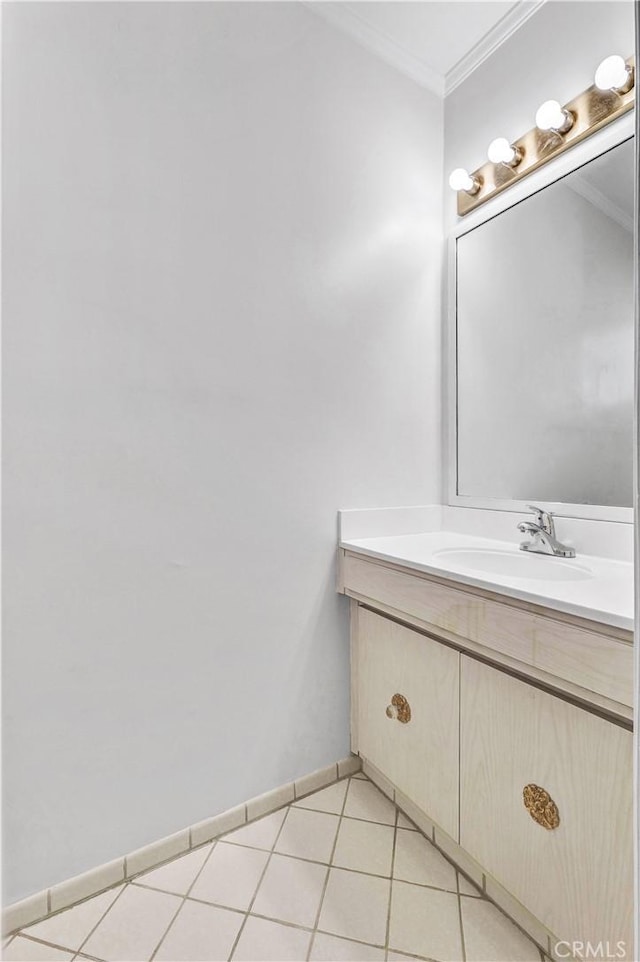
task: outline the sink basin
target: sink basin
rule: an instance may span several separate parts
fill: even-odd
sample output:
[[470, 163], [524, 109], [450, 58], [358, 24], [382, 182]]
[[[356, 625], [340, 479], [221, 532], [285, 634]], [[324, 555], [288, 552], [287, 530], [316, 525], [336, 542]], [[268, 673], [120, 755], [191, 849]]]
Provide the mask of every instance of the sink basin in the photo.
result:
[[479, 572], [529, 580], [552, 581], [580, 581], [592, 578], [592, 574], [589, 568], [573, 561], [539, 554], [527, 554], [516, 549], [512, 551], [487, 548], [444, 548], [434, 552], [432, 557], [444, 566], [461, 573], [468, 572]]

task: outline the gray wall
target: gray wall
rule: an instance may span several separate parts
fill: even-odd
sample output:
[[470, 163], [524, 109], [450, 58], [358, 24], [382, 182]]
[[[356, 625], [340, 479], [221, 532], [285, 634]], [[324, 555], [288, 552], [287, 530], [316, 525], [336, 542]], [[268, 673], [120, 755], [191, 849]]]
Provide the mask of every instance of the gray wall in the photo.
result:
[[333, 592], [337, 508], [436, 501], [439, 492], [442, 104], [301, 7], [293, 4], [136, 4], [28, 3], [4, 7], [4, 276], [5, 366], [4, 895], [10, 902], [340, 758], [348, 752], [348, 652], [346, 603]]

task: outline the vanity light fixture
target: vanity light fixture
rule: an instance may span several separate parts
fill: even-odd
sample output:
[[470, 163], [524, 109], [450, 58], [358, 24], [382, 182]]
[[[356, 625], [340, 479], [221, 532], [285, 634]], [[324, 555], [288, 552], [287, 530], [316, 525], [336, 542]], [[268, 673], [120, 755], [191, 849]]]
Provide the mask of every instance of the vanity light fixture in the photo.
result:
[[626, 63], [623, 57], [615, 54], [604, 59], [597, 68], [594, 81], [595, 87], [601, 91], [612, 91], [621, 94], [628, 92], [634, 86], [634, 69], [632, 65]]
[[512, 144], [505, 138], [496, 138], [490, 144], [488, 150], [488, 158], [491, 163], [496, 164], [503, 164], [509, 167], [516, 167], [521, 161], [523, 157], [523, 151], [519, 146]]
[[480, 189], [482, 181], [477, 177], [472, 176], [463, 168], [457, 168], [451, 172], [449, 179], [449, 186], [456, 191], [463, 191], [470, 195], [476, 194]]
[[616, 120], [634, 107], [635, 93], [634, 80], [635, 60], [633, 56], [625, 60], [617, 55], [605, 59], [598, 67], [594, 84], [564, 104], [552, 99], [541, 105], [536, 114], [536, 126], [512, 141], [500, 137], [489, 145], [488, 161], [472, 172], [460, 169], [453, 172], [449, 180], [450, 186], [457, 191], [457, 214], [464, 216], [607, 125]]
[[554, 100], [547, 100], [539, 108], [536, 114], [535, 122], [538, 129], [544, 131], [553, 131], [559, 134], [567, 133], [572, 127], [575, 121], [574, 115], [560, 105], [558, 101]]

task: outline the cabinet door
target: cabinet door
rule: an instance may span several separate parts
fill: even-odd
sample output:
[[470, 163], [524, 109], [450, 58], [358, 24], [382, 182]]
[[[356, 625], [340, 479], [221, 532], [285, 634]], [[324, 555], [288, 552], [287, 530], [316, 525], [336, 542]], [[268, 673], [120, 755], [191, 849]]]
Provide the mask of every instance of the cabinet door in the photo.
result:
[[[459, 653], [428, 638], [361, 608], [358, 617], [358, 678], [357, 683], [358, 745], [360, 754], [372, 763], [451, 836], [458, 839], [458, 733]], [[401, 699], [406, 699], [407, 709]]]
[[[620, 727], [463, 655], [461, 661], [461, 775], [460, 844], [563, 942], [608, 943], [611, 957], [617, 957], [617, 942], [626, 942], [626, 960], [634, 959], [632, 944], [632, 734]], [[546, 791], [557, 808], [558, 827], [546, 827], [534, 819], [524, 803], [523, 789], [530, 784]], [[552, 807], [546, 804], [546, 812], [537, 812], [540, 821], [556, 822]], [[529, 804], [537, 791], [529, 789]]]

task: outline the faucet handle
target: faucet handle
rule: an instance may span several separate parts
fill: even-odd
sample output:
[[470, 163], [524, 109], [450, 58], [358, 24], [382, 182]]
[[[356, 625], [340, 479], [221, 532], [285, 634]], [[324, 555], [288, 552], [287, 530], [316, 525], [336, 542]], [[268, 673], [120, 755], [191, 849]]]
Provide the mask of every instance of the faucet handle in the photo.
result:
[[535, 516], [535, 523], [550, 535], [555, 536], [553, 517], [552, 513], [544, 510], [537, 506], [531, 505], [527, 505], [527, 508], [533, 512]]

